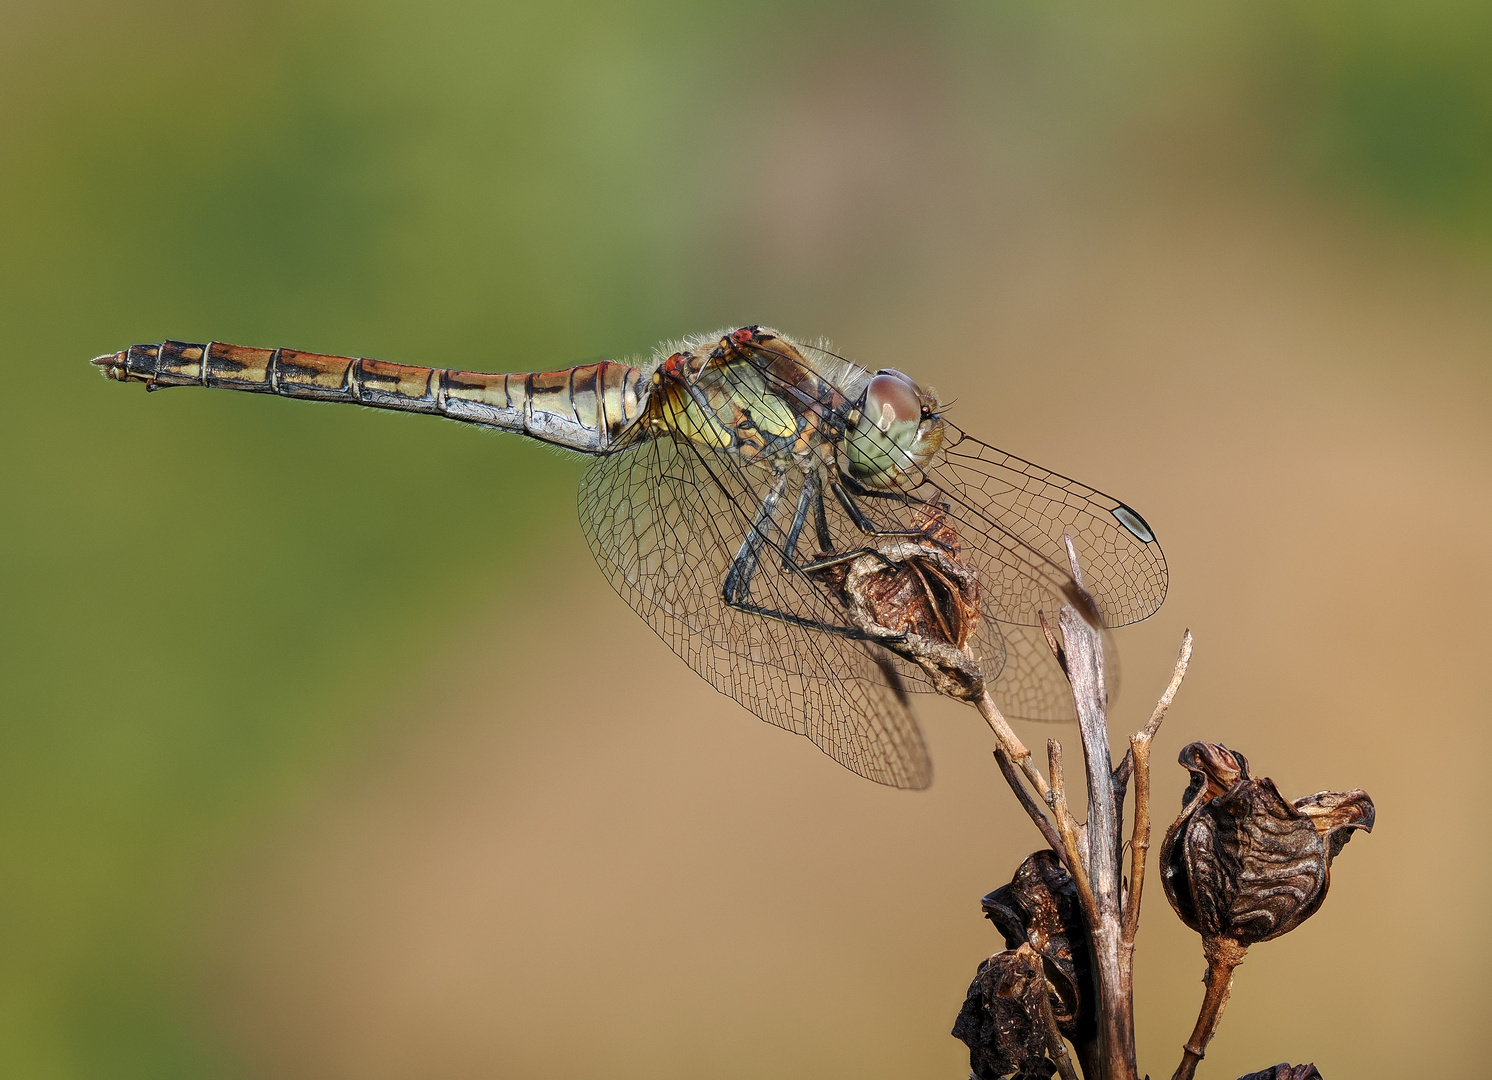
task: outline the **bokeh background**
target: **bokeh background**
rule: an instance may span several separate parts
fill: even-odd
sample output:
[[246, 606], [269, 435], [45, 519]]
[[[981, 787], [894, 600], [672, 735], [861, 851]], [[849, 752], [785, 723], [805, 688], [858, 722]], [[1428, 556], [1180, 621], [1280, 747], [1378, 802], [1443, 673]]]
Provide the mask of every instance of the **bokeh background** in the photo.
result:
[[[1331, 1079], [1480, 1073], [1489, 996], [1488, 755], [1492, 481], [1492, 7], [1468, 0], [1042, 6], [1004, 3], [192, 3], [59, 1], [0, 8], [0, 941], [0, 1076], [52, 1078], [961, 1077], [966, 1058], [948, 1031], [976, 962], [999, 945], [976, 902], [1039, 843], [994, 772], [989, 736], [971, 710], [932, 700], [921, 709], [939, 776], [926, 794], [880, 790], [706, 688], [605, 587], [573, 520], [580, 463], [531, 444], [428, 419], [223, 393], [147, 394], [101, 380], [86, 360], [139, 341], [207, 338], [502, 371], [640, 354], [668, 337], [753, 321], [832, 340], [868, 365], [902, 367], [954, 399], [958, 421], [1001, 446], [1112, 491], [1143, 510], [1167, 548], [1174, 586], [1159, 616], [1119, 635], [1125, 677], [1114, 726], [1133, 729], [1166, 679], [1183, 626], [1197, 634], [1196, 660], [1154, 755], [1161, 828], [1180, 805], [1179, 746], [1202, 737], [1240, 748], [1289, 795], [1361, 785], [1376, 798], [1380, 826], [1343, 853], [1324, 910], [1293, 935], [1253, 950], [1203, 1072], [1214, 1078], [1309, 1058]], [[1150, 878], [1136, 990], [1141, 1070], [1168, 1075], [1200, 1002], [1202, 959]]]

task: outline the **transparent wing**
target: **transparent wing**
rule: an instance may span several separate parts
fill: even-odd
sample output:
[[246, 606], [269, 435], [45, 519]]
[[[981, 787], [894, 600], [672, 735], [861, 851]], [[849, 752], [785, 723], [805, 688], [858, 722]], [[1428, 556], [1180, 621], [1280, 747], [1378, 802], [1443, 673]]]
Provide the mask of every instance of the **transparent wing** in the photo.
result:
[[985, 551], [1002, 563], [1002, 587], [992, 600], [991, 613], [1003, 621], [1026, 625], [1037, 625], [1036, 613], [1049, 598], [1052, 577], [1067, 577], [1064, 534], [1071, 536], [1083, 571], [1083, 585], [1096, 602], [1108, 628], [1144, 620], [1159, 607], [1167, 592], [1168, 574], [1163, 553], [1147, 523], [1137, 512], [1113, 497], [972, 438], [945, 420], [950, 434], [928, 475], [959, 507], [954, 514], [964, 523], [966, 544], [981, 538]]
[[[764, 720], [807, 737], [842, 765], [876, 782], [903, 788], [923, 788], [931, 782], [931, 762], [901, 685], [901, 668], [885, 650], [842, 629], [843, 617], [827, 587], [793, 568], [788, 549], [816, 553], [818, 523], [805, 521], [793, 544], [789, 540], [810, 480], [801, 470], [778, 471], [663, 433], [593, 462], [581, 482], [580, 516], [590, 546], [611, 585], [660, 637], [704, 679]], [[742, 582], [738, 556], [749, 538], [758, 551], [749, 581]], [[752, 611], [727, 605], [722, 592], [735, 564], [737, 592]], [[854, 526], [826, 510], [825, 523], [839, 543]]]
[[[946, 435], [941, 449], [924, 470], [888, 441], [880, 452], [890, 460], [900, 459], [911, 478], [904, 487], [920, 499], [948, 501], [967, 551], [978, 551], [985, 584], [986, 614], [1005, 623], [1039, 626], [1038, 611], [1050, 614], [1071, 596], [1072, 579], [1062, 537], [1071, 535], [1083, 572], [1083, 587], [1096, 603], [1104, 625], [1111, 628], [1142, 620], [1156, 611], [1166, 595], [1168, 576], [1164, 555], [1149, 526], [1136, 510], [1107, 494], [980, 441], [943, 418]], [[842, 371], [865, 371], [823, 347], [798, 345], [817, 374], [852, 399], [858, 394]]]
[[[990, 691], [1006, 718], [1043, 723], [1074, 723], [1077, 717], [1069, 685], [1047, 643], [1040, 627], [1003, 623], [999, 627], [1006, 654], [1006, 661]], [[1105, 670], [1108, 693], [1111, 701], [1117, 696], [1119, 678], [1117, 654], [1105, 635]]]
[[[1105, 627], [1120, 626], [1149, 617], [1163, 601], [1169, 581], [1164, 556], [1151, 528], [1136, 511], [1111, 496], [976, 440], [945, 419], [946, 437], [940, 450], [924, 471], [887, 441], [881, 451], [889, 459], [900, 458], [907, 473], [905, 503], [878, 498], [861, 500], [869, 513], [886, 528], [909, 525], [924, 502], [935, 501], [947, 507], [963, 545], [959, 557], [978, 570], [981, 583], [981, 626], [974, 640], [997, 703], [1012, 717], [1043, 721], [1075, 720], [1069, 687], [1039, 628], [1042, 612], [1054, 626], [1061, 606], [1090, 596]], [[1071, 536], [1083, 573], [1082, 591], [1077, 589], [1070, 572], [1063, 536]], [[808, 349], [824, 358], [820, 377], [848, 363], [823, 349]], [[1111, 652], [1110, 693], [1117, 693], [1117, 659]], [[927, 688], [910, 677], [909, 689]], [[851, 398], [856, 392], [847, 385], [839, 388]]]
[[[920, 528], [934, 503], [956, 524], [960, 558], [979, 572], [982, 618], [971, 644], [1002, 708], [1015, 718], [1069, 720], [1074, 714], [1066, 682], [1039, 629], [1041, 612], [1052, 622], [1063, 603], [1087, 604], [1106, 625], [1122, 625], [1152, 614], [1165, 595], [1165, 559], [1142, 517], [1116, 499], [989, 446], [948, 424], [944, 445], [924, 472], [887, 441], [883, 449], [887, 461], [901, 455], [907, 475], [898, 493], [857, 490], [846, 476], [831, 472], [824, 488], [813, 471], [754, 462], [658, 430], [592, 465], [582, 484], [580, 514], [593, 551], [612, 585], [661, 637], [705, 679], [763, 719], [808, 737], [847, 768], [879, 782], [902, 787], [926, 786], [931, 764], [903, 692], [930, 689], [919, 669], [848, 630], [840, 606], [822, 579], [799, 569], [817, 556], [859, 551], [875, 544], [875, 534]], [[789, 402], [800, 412], [829, 406], [775, 375], [791, 357], [762, 347], [755, 370], [718, 372], [743, 415]], [[814, 367], [815, 373], [853, 401], [862, 370], [842, 361]], [[1072, 538], [1084, 570], [1085, 595], [1072, 581], [1063, 544], [1064, 533]], [[723, 599], [728, 580], [735, 606]]]

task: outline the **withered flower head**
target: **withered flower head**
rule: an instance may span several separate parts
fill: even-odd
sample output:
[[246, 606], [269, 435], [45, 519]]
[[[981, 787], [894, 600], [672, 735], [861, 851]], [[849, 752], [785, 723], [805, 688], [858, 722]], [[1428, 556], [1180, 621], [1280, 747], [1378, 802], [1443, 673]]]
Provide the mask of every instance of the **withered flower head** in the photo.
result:
[[967, 649], [979, 619], [979, 585], [976, 571], [960, 561], [958, 535], [948, 522], [946, 510], [929, 503], [911, 524], [924, 530], [919, 536], [882, 538], [874, 550], [845, 563], [831, 565], [813, 572], [835, 589], [853, 624], [888, 649], [919, 665], [939, 692], [961, 699], [976, 699], [983, 693], [984, 681], [980, 665]]
[[1319, 908], [1330, 884], [1330, 863], [1355, 830], [1372, 831], [1374, 807], [1365, 791], [1323, 792], [1287, 803], [1269, 778], [1252, 780], [1245, 757], [1219, 744], [1195, 742], [1182, 749], [1179, 760], [1192, 774], [1181, 815], [1166, 833], [1160, 856], [1163, 884], [1170, 903], [1185, 923], [1208, 939], [1227, 938], [1244, 947], [1279, 936], [1295, 928]]
[[1042, 959], [1046, 978], [1051, 987], [1053, 1015], [1062, 1033], [1071, 1038], [1094, 1028], [1088, 937], [1074, 881], [1054, 853], [1045, 849], [1029, 856], [1017, 870], [1011, 882], [985, 896], [981, 902], [985, 914], [1003, 934], [1008, 950], [1028, 944]]
[[981, 963], [951, 1033], [970, 1047], [970, 1066], [977, 1080], [994, 1080], [1014, 1076], [1015, 1080], [1048, 1080], [1056, 1069], [1046, 1056], [1046, 1038], [1041, 1017], [1048, 991], [1041, 957], [1027, 944], [1015, 950], [999, 953]]
[[1291, 1066], [1287, 1063], [1281, 1063], [1276, 1066], [1240, 1077], [1239, 1080], [1322, 1080], [1320, 1073], [1312, 1063]]

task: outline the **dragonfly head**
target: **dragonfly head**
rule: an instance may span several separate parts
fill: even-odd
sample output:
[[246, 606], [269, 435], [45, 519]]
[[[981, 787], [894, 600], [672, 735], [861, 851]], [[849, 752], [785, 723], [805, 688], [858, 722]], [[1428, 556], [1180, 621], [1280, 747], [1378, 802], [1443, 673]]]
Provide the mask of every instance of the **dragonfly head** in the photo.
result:
[[858, 411], [858, 419], [846, 434], [848, 464], [855, 478], [868, 486], [884, 488], [898, 487], [903, 476], [926, 465], [942, 443], [944, 431], [942, 420], [937, 411], [940, 403], [935, 393], [921, 388], [906, 375], [893, 369], [882, 369], [869, 381]]

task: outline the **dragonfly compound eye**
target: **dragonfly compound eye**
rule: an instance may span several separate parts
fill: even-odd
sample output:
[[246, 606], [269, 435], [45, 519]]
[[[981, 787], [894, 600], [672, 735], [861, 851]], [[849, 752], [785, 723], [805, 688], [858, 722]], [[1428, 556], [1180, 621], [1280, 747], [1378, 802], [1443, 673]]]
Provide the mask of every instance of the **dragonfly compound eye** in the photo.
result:
[[920, 419], [922, 411], [921, 395], [915, 383], [902, 373], [888, 369], [880, 372], [872, 379], [866, 393], [865, 415], [883, 432], [887, 432], [897, 423], [915, 422]]
[[941, 441], [941, 423], [927, 405], [934, 400], [905, 375], [895, 370], [883, 369], [872, 378], [866, 390], [859, 422], [849, 432], [846, 440], [850, 470], [859, 481], [873, 487], [894, 488], [924, 466]]

